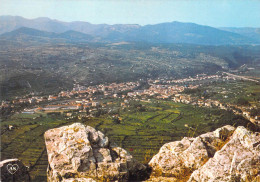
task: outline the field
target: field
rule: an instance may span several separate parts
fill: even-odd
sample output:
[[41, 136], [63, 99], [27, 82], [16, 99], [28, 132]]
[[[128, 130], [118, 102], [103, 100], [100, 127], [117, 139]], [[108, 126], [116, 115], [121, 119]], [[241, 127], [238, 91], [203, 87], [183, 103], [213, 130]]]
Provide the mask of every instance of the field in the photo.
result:
[[247, 81], [231, 80], [229, 81], [213, 83], [207, 85], [203, 85], [203, 87], [193, 91], [195, 96], [204, 97], [215, 100], [218, 100], [223, 103], [238, 104], [238, 100], [242, 98], [248, 101], [251, 105], [252, 106], [254, 106], [258, 108], [260, 107], [260, 84], [258, 83]]
[[[109, 137], [111, 141], [126, 149], [136, 158], [143, 163], [147, 163], [155, 153], [157, 153], [160, 147], [164, 144], [171, 141], [179, 140], [185, 136], [195, 136], [213, 130], [218, 127], [228, 124], [234, 125], [238, 122], [242, 123], [246, 125], [247, 121], [240, 117], [236, 116], [229, 112], [216, 109], [199, 108], [194, 106], [177, 103], [170, 101], [151, 100], [150, 102], [131, 101], [127, 107], [123, 108], [115, 104], [111, 107], [115, 111], [91, 118], [66, 120], [63, 115], [48, 115], [44, 113], [28, 114], [24, 114], [18, 113], [1, 123], [1, 160], [9, 158], [20, 158], [25, 165], [31, 166], [30, 173], [33, 181], [46, 181], [47, 157], [43, 135], [46, 130], [64, 125], [67, 125], [76, 122], [81, 122], [102, 131]], [[16, 127], [10, 131], [5, 128], [10, 124]]]
[[[47, 117], [43, 115], [42, 117], [38, 114], [16, 114], [7, 121], [2, 123], [1, 128], [1, 160], [12, 158], [17, 158], [22, 160], [26, 166], [30, 166], [31, 170], [30, 173], [35, 181], [46, 181], [46, 169], [48, 163], [44, 140], [43, 137], [44, 132], [49, 129], [55, 127], [62, 125], [69, 124], [68, 121], [60, 120], [57, 118], [53, 118]], [[15, 129], [11, 131], [4, 129], [6, 124], [15, 126]], [[38, 119], [32, 119], [36, 117]]]

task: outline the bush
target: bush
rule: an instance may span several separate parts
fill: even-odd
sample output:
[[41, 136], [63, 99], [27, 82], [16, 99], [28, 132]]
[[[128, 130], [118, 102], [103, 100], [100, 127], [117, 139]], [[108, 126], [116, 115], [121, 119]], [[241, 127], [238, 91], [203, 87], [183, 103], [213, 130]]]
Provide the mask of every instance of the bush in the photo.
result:
[[239, 105], [250, 105], [247, 99], [243, 98], [238, 98], [237, 103]]
[[256, 108], [252, 109], [251, 109], [250, 113], [252, 116], [256, 116], [260, 115], [260, 109], [259, 108], [255, 109]]
[[121, 121], [117, 116], [113, 121], [114, 124], [120, 124], [121, 122]]

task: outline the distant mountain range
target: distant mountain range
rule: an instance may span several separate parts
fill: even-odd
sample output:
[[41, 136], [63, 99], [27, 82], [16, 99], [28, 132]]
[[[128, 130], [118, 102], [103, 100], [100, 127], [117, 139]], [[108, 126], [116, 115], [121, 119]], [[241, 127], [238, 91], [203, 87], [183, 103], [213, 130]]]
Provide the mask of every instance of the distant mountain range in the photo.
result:
[[222, 30], [231, 32], [239, 34], [244, 36], [249, 37], [258, 41], [260, 41], [260, 28], [253, 28], [249, 27], [239, 28], [225, 27], [221, 27], [223, 28], [218, 28]]
[[64, 22], [47, 18], [27, 19], [17, 16], [0, 16], [0, 39], [18, 41], [56, 41], [89, 42], [118, 42], [122, 41], [135, 42], [168, 43], [183, 43], [209, 45], [231, 45], [254, 44], [260, 44], [260, 28], [215, 28], [208, 26], [204, 26], [192, 23], [173, 22], [142, 26], [135, 24], [118, 24], [114, 25], [100, 24], [95, 25], [90, 23], [77, 21], [73, 22]]
[[64, 41], [69, 42], [67, 41], [78, 42], [93, 42], [95, 41], [93, 36], [79, 32], [71, 30], [61, 33], [48, 32], [30, 28], [24, 27], [22, 27], [17, 29], [10, 32], [5, 33], [1, 35], [0, 34], [0, 39], [16, 41], [29, 41], [48, 42], [59, 42]]

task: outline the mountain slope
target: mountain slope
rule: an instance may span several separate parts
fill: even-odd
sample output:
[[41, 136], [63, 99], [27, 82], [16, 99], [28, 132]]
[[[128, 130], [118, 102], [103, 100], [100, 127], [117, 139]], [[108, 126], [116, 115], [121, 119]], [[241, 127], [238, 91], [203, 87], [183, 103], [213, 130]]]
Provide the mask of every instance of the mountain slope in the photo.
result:
[[260, 41], [260, 28], [253, 28], [247, 27], [241, 28], [225, 27], [220, 27], [222, 28], [218, 28], [222, 30], [231, 32], [246, 36], [247, 37]]
[[93, 36], [79, 32], [71, 30], [65, 32], [64, 33], [58, 34], [57, 38], [58, 37], [66, 39], [69, 39], [75, 41], [91, 41], [93, 40]]
[[63, 41], [84, 42], [92, 41], [94, 40], [93, 36], [89, 35], [83, 33], [70, 30], [63, 33], [57, 33], [42, 31], [35, 29], [24, 27], [22, 27], [20, 28], [10, 32], [5, 33], [1, 35], [0, 34], [0, 39], [6, 40], [17, 41], [32, 41], [30, 40], [37, 41], [43, 41], [41, 40], [50, 41]]
[[207, 26], [203, 26], [192, 23], [171, 22], [173, 23], [165, 23], [153, 25], [148, 25], [143, 27], [139, 29], [128, 33], [125, 39], [130, 40], [140, 41], [141, 40], [149, 42], [166, 43], [182, 43], [203, 44], [213, 45], [226, 44], [249, 44], [254, 42], [246, 37], [233, 33], [224, 31], [214, 28]]
[[5, 38], [11, 37], [9, 38], [14, 37], [15, 37], [23, 35], [26, 35], [40, 37], [47, 37], [52, 38], [50, 37], [55, 37], [56, 34], [52, 32], [41, 31], [39, 30], [25, 27], [21, 27], [21, 28], [16, 29], [10, 32], [5, 33], [0, 36], [3, 37], [7, 37]]
[[138, 25], [124, 25], [116, 24], [118, 25], [97, 24], [97, 25], [86, 22], [79, 21], [69, 22], [64, 22], [47, 18], [45, 18], [27, 19], [22, 17], [16, 16], [0, 16], [0, 34], [7, 32], [9, 32], [22, 27], [26, 27], [40, 30], [45, 31], [58, 33], [62, 33], [67, 31], [72, 30], [84, 33], [99, 36], [104, 36], [112, 32], [118, 31], [119, 32], [124, 32], [141, 27]]
[[[26, 27], [43, 31], [51, 32], [60, 34], [69, 31], [75, 31], [91, 35], [101, 42], [103, 41], [116, 42], [120, 41], [139, 42], [164, 43], [187, 43], [191, 44], [214, 45], [225, 45], [223, 44], [231, 45], [254, 44], [260, 44], [260, 39], [257, 39], [236, 33], [222, 30], [207, 26], [204, 26], [192, 23], [173, 22], [142, 26], [138, 25], [120, 24], [114, 25], [100, 24], [96, 25], [85, 22], [75, 21], [77, 22], [63, 22], [46, 18], [39, 18], [30, 20], [21, 17], [5, 16], [0, 16], [0, 33], [9, 32], [22, 27]], [[70, 32], [66, 37], [74, 38], [74, 40], [81, 40], [74, 37], [82, 37], [89, 40], [90, 38], [82, 34]]]

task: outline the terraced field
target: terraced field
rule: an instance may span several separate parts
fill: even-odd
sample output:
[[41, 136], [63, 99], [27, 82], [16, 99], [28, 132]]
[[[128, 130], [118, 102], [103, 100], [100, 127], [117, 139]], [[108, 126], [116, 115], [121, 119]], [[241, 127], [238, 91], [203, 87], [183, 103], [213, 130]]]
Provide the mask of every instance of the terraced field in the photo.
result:
[[[29, 115], [31, 114], [18, 114], [11, 117], [9, 121], [4, 121], [1, 126], [2, 133], [1, 134], [1, 160], [12, 158], [17, 158], [23, 161], [24, 165], [30, 166], [31, 170], [30, 173], [33, 180], [37, 177], [38, 181], [46, 181], [46, 171], [48, 162], [47, 157], [43, 135], [45, 131], [51, 128], [70, 123], [67, 121], [59, 120], [59, 118], [49, 118], [46, 116], [41, 117], [37, 114]], [[4, 126], [7, 124], [14, 125], [15, 129], [11, 131], [5, 130]], [[38, 119], [32, 119], [37, 118]]]
[[[1, 123], [1, 160], [12, 158], [19, 158], [25, 165], [30, 166], [30, 174], [33, 181], [46, 181], [47, 157], [43, 135], [46, 130], [75, 122], [82, 122], [104, 132], [109, 137], [111, 141], [116, 143], [130, 152], [134, 157], [143, 162], [147, 163], [163, 144], [171, 141], [178, 140], [185, 136], [195, 136], [205, 132], [213, 130], [220, 126], [228, 124], [234, 124], [239, 120], [244, 120], [226, 111], [221, 111], [214, 109], [199, 108], [189, 105], [182, 104], [169, 101], [162, 101], [154, 100], [149, 103], [143, 102], [138, 102], [139, 106], [141, 103], [143, 110], [140, 110], [134, 106], [130, 106], [125, 108], [119, 108], [117, 114], [121, 119], [120, 123], [115, 123], [112, 114], [106, 114], [85, 120], [74, 119], [69, 121], [61, 116], [51, 116], [43, 113], [33, 114], [16, 114]], [[15, 129], [10, 131], [5, 128], [9, 125], [14, 125]], [[187, 124], [190, 128], [185, 127]], [[242, 122], [247, 123], [247, 121]]]
[[93, 118], [83, 123], [95, 127], [105, 133], [110, 139], [129, 151], [132, 155], [140, 161], [146, 163], [151, 159], [153, 155], [157, 153], [160, 147], [167, 142], [179, 140], [186, 136], [196, 136], [206, 132], [211, 131], [219, 127], [227, 124], [236, 125], [246, 125], [248, 121], [229, 112], [216, 109], [201, 108], [189, 105], [171, 102], [172, 101], [158, 101], [156, 100], [149, 103], [141, 102], [146, 111], [141, 112], [131, 107], [119, 110], [118, 114], [121, 119], [120, 124], [115, 124], [112, 117], [108, 114], [102, 116], [98, 118]]

